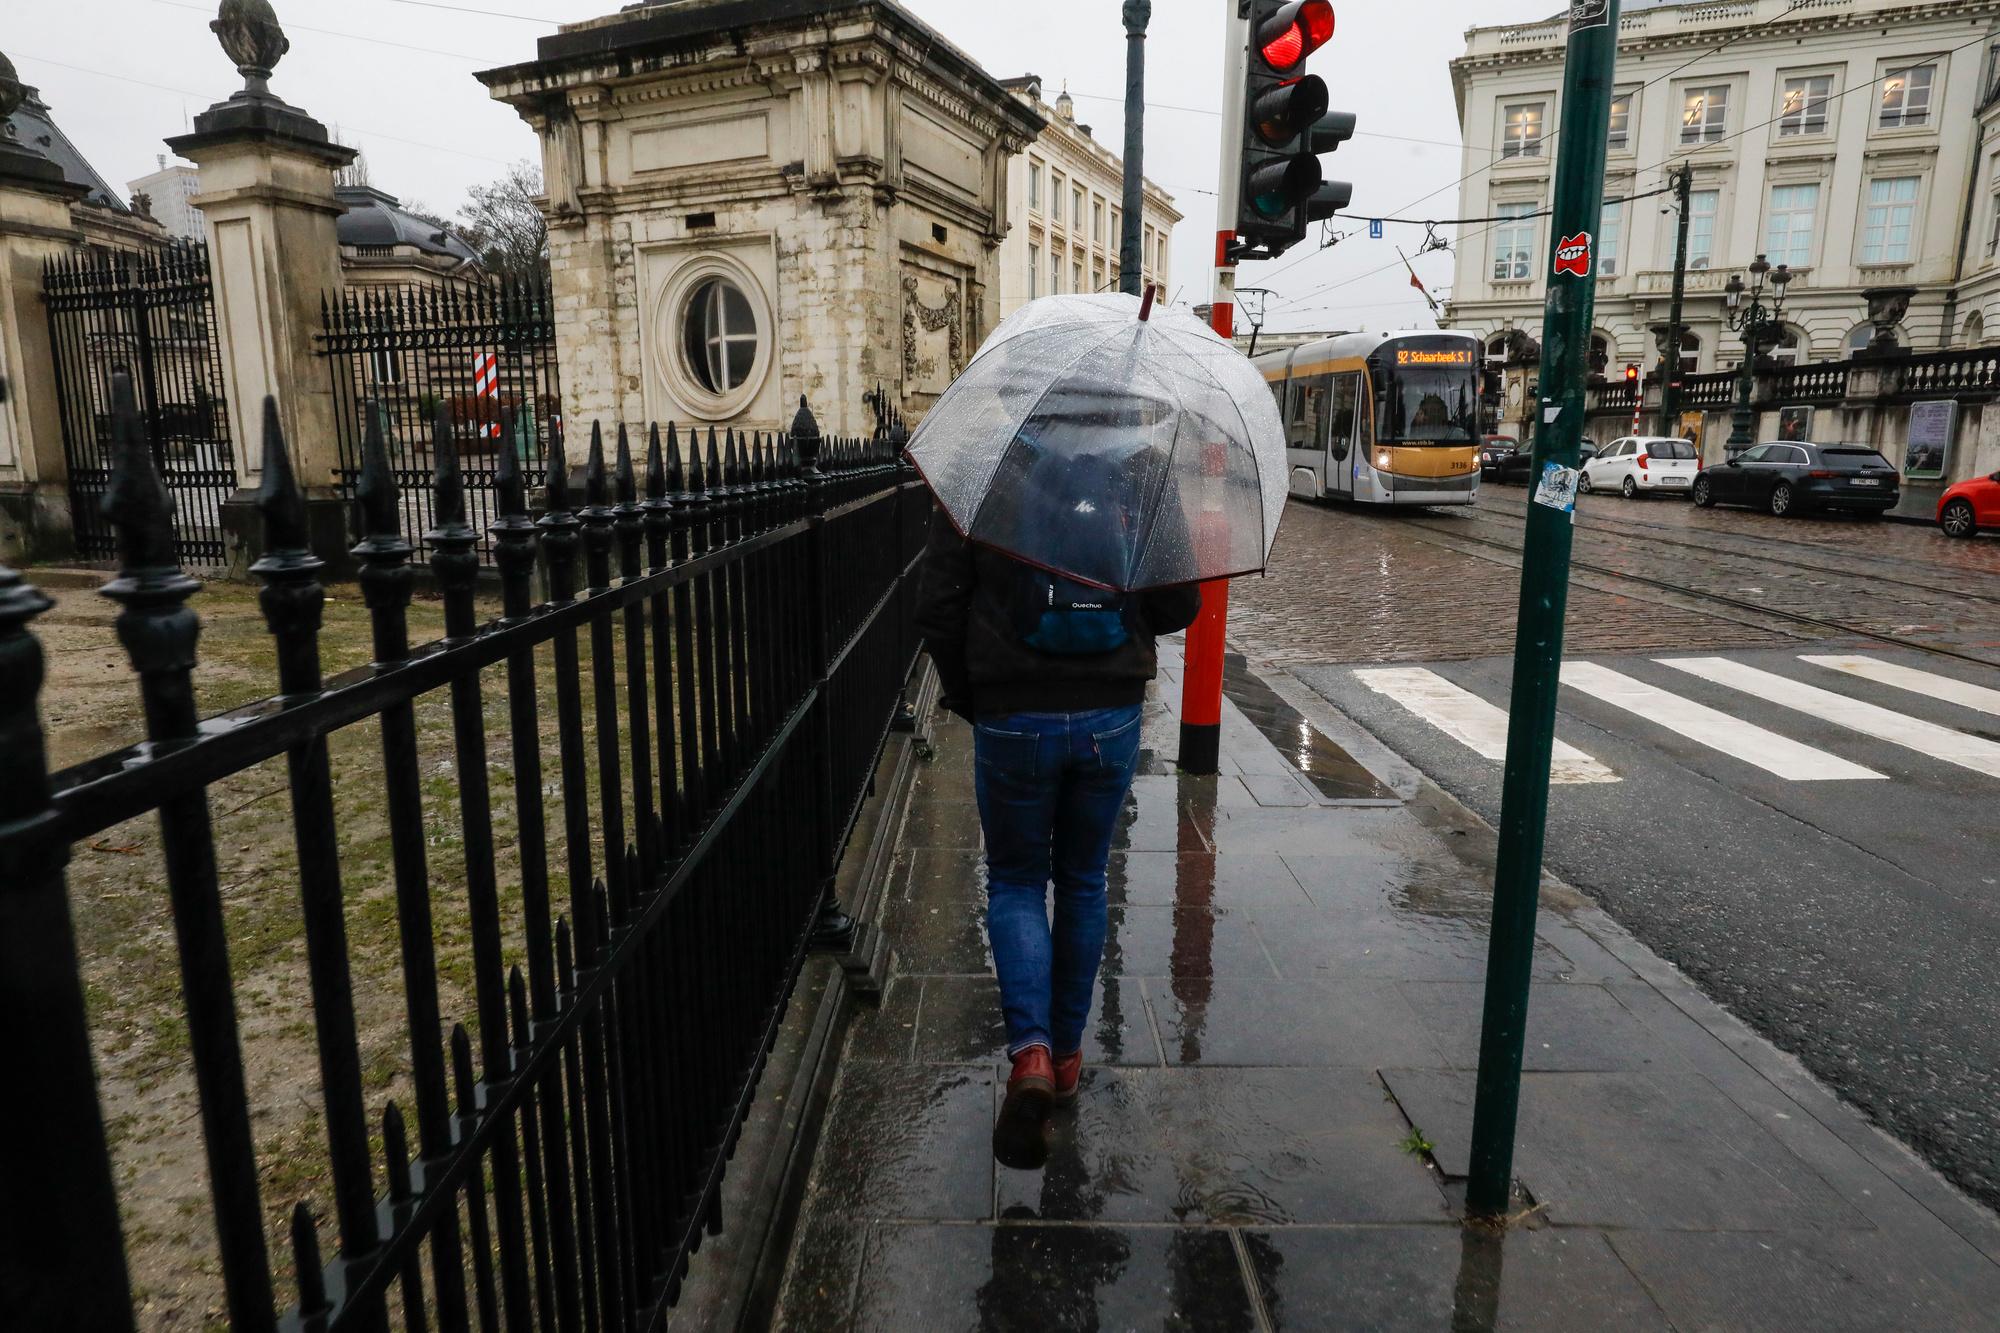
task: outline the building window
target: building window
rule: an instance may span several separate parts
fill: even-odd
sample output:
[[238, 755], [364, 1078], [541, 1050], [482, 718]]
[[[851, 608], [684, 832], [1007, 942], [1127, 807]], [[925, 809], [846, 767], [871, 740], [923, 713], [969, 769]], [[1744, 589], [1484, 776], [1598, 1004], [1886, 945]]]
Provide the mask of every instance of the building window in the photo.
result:
[[1503, 135], [1502, 158], [1525, 157], [1540, 157], [1542, 149], [1545, 103], [1536, 103], [1507, 105], [1503, 111]]
[[1831, 94], [1832, 78], [1829, 74], [1788, 79], [1785, 85], [1779, 121], [1779, 136], [1784, 137], [1825, 134], [1828, 126], [1827, 107]]
[[1874, 178], [1870, 183], [1863, 233], [1862, 260], [1864, 264], [1907, 262], [1911, 258], [1915, 215], [1920, 183], [1919, 177]]
[[1495, 225], [1495, 245], [1492, 275], [1495, 282], [1526, 280], [1533, 274], [1533, 251], [1537, 229], [1534, 215], [1539, 211], [1535, 203], [1500, 204], [1495, 212], [1502, 220]]
[[1053, 294], [1061, 294], [1063, 290], [1062, 282], [1063, 264], [1063, 258], [1060, 249], [1052, 247], [1050, 258], [1050, 289]]
[[1620, 256], [1625, 206], [1621, 203], [1605, 208], [1601, 220], [1598, 241], [1598, 271], [1602, 277], [1616, 277], [1619, 272]]
[[1072, 278], [1073, 292], [1082, 293], [1086, 290], [1084, 286], [1083, 265], [1080, 259], [1072, 260]]
[[1851, 355], [1866, 348], [1872, 343], [1875, 333], [1873, 323], [1863, 323], [1851, 329], [1844, 342], [1844, 348]]
[[1720, 141], [1725, 136], [1729, 89], [1725, 84], [1686, 89], [1680, 144], [1689, 145]]
[[1683, 330], [1680, 342], [1680, 369], [1682, 374], [1698, 374], [1701, 348], [1701, 339], [1694, 332]]
[[717, 275], [702, 280], [691, 292], [683, 309], [682, 332], [686, 368], [695, 382], [712, 395], [727, 396], [750, 379], [761, 341], [755, 315], [745, 292], [728, 277]]
[[1988, 257], [2000, 256], [2000, 193], [1994, 193], [1990, 202], [1992, 216], [1989, 229], [1989, 237], [1986, 252]]
[[1083, 226], [1084, 202], [1084, 193], [1081, 187], [1072, 187], [1072, 203], [1071, 224], [1080, 232]]
[[1104, 263], [1100, 260], [1094, 260], [1092, 266], [1093, 290], [1098, 291], [1106, 290]]
[[1052, 171], [1049, 215], [1053, 224], [1060, 225], [1062, 221], [1061, 203], [1063, 194], [1064, 178], [1061, 173]]
[[1719, 191], [1694, 191], [1689, 197], [1689, 223], [1688, 264], [1689, 270], [1707, 270], [1713, 261], [1714, 242], [1719, 204]]
[[1770, 262], [1800, 267], [1810, 264], [1820, 187], [1816, 183], [1776, 187], [1772, 188], [1765, 250]]
[[1041, 278], [1041, 247], [1032, 244], [1028, 248], [1028, 297], [1034, 299], [1040, 296]]
[[1168, 255], [1167, 237], [1165, 233], [1161, 233], [1157, 238], [1156, 276], [1164, 283], [1168, 267], [1167, 259]]
[[1624, 151], [1630, 147], [1630, 125], [1633, 100], [1633, 93], [1615, 96], [1611, 104], [1608, 138], [1608, 147], [1614, 151]]
[[1092, 240], [1101, 245], [1104, 240], [1105, 207], [1103, 201], [1094, 199], [1092, 203]]
[[1935, 64], [1889, 71], [1882, 83], [1878, 125], [1883, 129], [1913, 128], [1928, 124], [1936, 73]]
[[1041, 197], [1042, 169], [1039, 163], [1030, 162], [1028, 169], [1028, 199], [1031, 211], [1040, 212], [1042, 204]]

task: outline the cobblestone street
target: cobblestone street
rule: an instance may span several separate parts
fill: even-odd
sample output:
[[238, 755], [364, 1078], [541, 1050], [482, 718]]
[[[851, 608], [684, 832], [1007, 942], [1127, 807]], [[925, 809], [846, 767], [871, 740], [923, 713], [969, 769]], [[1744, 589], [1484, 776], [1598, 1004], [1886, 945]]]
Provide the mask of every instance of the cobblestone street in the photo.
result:
[[[2000, 661], [2000, 541], [1951, 542], [1932, 528], [1831, 517], [1779, 520], [1743, 510], [1699, 510], [1684, 502], [1586, 497], [1579, 518], [1566, 645], [1572, 654], [1764, 647], [1873, 634], [1944, 646], [1983, 660]], [[1252, 659], [1287, 668], [1313, 663], [1459, 660], [1511, 653], [1525, 490], [1489, 485], [1472, 509], [1389, 512], [1291, 503], [1266, 578], [1240, 581], [1232, 591], [1231, 637]]]

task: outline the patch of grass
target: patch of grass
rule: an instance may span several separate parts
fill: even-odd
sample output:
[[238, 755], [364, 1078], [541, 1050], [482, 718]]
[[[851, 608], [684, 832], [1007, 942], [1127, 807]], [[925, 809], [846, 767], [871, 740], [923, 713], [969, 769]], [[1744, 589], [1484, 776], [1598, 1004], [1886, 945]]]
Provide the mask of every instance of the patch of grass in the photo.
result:
[[1399, 1148], [1407, 1154], [1423, 1156], [1428, 1156], [1434, 1152], [1436, 1146], [1426, 1138], [1421, 1128], [1413, 1125], [1410, 1131], [1399, 1143]]

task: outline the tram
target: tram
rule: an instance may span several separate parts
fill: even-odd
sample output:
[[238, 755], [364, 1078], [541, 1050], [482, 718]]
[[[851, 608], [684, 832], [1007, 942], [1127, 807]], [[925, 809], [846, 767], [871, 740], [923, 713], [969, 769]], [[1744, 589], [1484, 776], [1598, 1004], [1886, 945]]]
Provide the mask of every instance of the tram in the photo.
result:
[[1466, 505], [1474, 502], [1479, 486], [1479, 404], [1482, 349], [1475, 336], [1449, 332], [1344, 333], [1255, 357], [1254, 363], [1271, 386], [1286, 428], [1291, 495], [1314, 500], [1336, 499], [1383, 505]]

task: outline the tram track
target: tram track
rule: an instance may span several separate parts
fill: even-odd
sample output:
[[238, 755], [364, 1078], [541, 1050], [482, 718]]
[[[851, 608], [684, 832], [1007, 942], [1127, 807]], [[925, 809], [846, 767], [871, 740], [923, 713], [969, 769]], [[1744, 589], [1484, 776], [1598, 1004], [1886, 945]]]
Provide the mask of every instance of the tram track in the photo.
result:
[[[1699, 603], [1705, 602], [1776, 621], [1811, 627], [1822, 637], [1855, 637], [1990, 668], [2000, 664], [2000, 658], [1982, 656], [1921, 639], [1777, 607], [1768, 604], [1635, 573], [1572, 554], [1571, 567], [1601, 578], [1630, 583]], [[1410, 516], [1406, 521], [1448, 548], [1452, 542], [1467, 543], [1520, 557], [1523, 553], [1523, 544], [1451, 529], [1470, 523], [1499, 524], [1499, 518], [1473, 513], [1450, 517]], [[1698, 548], [1713, 555], [1712, 548]], [[1961, 596], [1955, 591], [1943, 595]]]
[[[1608, 536], [1630, 535], [1632, 540], [1641, 540], [1738, 560], [1755, 560], [1783, 565], [1819, 574], [1835, 573], [1823, 564], [1756, 551], [1724, 548], [1672, 536], [1654, 536], [1649, 534], [1685, 531], [1668, 526], [1622, 516], [1612, 517], [1593, 513], [1586, 524], [1579, 524], [1578, 532], [1594, 532]], [[2000, 606], [2000, 595], [1916, 581], [1878, 572], [1868, 572], [1868, 579], [1950, 598], [1976, 600]], [[1823, 544], [1777, 537], [1739, 538], [1733, 534], [1717, 532], [1711, 535], [1733, 541], [1755, 541], [1759, 546], [1773, 544], [1826, 554], [1832, 549]], [[1860, 558], [1876, 565], [1908, 566], [1914, 563], [1897, 557], [1863, 554]], [[1508, 516], [1526, 518], [1526, 501], [1517, 506], [1508, 499], [1496, 501]], [[1648, 535], [1637, 535], [1636, 529], [1644, 529]]]

